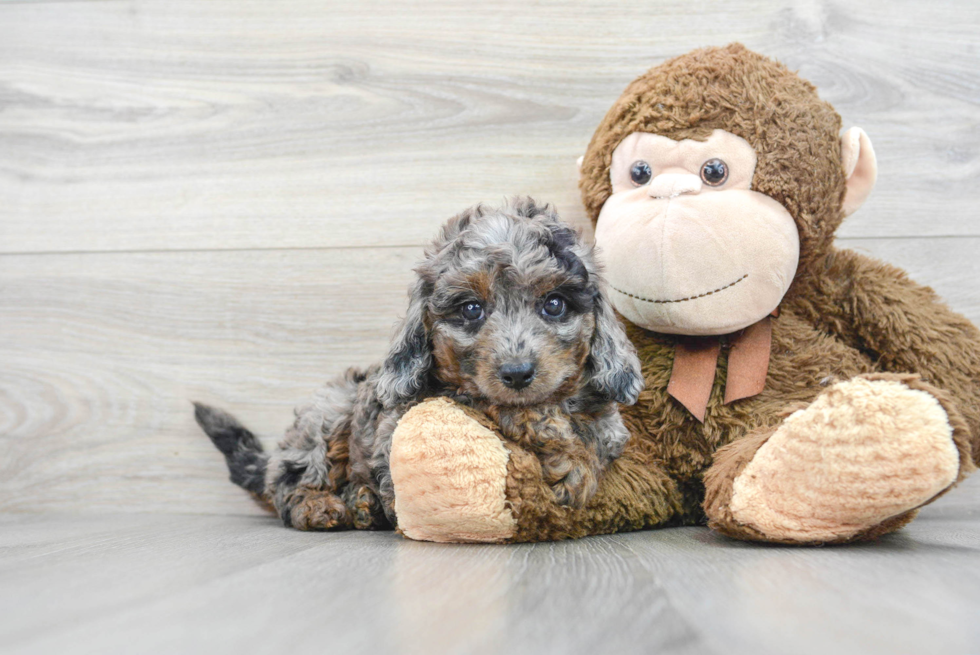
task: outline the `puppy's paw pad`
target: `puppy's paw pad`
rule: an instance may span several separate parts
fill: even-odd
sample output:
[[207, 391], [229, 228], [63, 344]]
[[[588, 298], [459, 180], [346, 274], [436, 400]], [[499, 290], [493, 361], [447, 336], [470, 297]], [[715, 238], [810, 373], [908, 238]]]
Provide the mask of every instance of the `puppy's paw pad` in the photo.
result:
[[832, 386], [808, 407], [791, 414], [734, 481], [731, 509], [736, 520], [775, 538], [805, 541], [824, 541], [845, 538], [925, 503], [956, 481], [960, 459], [946, 412], [935, 397], [897, 381], [856, 378]]

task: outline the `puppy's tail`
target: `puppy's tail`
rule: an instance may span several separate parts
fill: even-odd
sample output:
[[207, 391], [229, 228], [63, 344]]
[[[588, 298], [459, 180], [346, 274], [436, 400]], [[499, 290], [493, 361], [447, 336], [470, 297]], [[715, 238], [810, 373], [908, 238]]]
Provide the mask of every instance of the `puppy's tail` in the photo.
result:
[[259, 499], [265, 499], [265, 480], [268, 458], [256, 436], [244, 427], [232, 416], [222, 410], [194, 402], [196, 421], [215, 445], [224, 454], [230, 473], [230, 480], [252, 494]]

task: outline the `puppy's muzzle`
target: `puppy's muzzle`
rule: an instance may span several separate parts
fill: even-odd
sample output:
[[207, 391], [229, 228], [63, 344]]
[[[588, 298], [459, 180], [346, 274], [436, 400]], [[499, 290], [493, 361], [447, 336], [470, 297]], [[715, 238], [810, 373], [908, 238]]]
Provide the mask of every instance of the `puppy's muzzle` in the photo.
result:
[[502, 365], [498, 371], [498, 375], [502, 383], [507, 387], [516, 390], [520, 390], [530, 385], [534, 378], [536, 373], [534, 361], [524, 361], [522, 362], [513, 362]]

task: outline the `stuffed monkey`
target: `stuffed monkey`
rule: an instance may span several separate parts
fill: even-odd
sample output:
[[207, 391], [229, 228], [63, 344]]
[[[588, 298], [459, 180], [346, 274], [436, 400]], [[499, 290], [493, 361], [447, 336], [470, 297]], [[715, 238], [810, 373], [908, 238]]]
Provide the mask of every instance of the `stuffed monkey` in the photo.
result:
[[583, 510], [560, 506], [542, 477], [537, 457], [500, 437], [494, 427], [442, 399], [420, 404], [405, 416], [396, 431], [391, 456], [399, 528], [407, 537], [437, 541], [539, 541], [662, 526], [704, 524], [735, 538], [794, 544], [825, 544], [871, 539], [907, 524], [921, 507], [945, 493], [974, 469], [980, 450], [980, 333], [967, 319], [949, 310], [930, 289], [913, 283], [902, 270], [834, 246], [834, 231], [869, 195], [877, 173], [869, 137], [855, 127], [841, 135], [841, 118], [810, 84], [780, 64], [737, 45], [694, 51], [655, 67], [630, 84], [599, 125], [580, 164], [580, 187], [615, 305], [640, 356], [646, 387], [635, 405], [621, 409], [632, 439], [604, 475], [597, 494]]

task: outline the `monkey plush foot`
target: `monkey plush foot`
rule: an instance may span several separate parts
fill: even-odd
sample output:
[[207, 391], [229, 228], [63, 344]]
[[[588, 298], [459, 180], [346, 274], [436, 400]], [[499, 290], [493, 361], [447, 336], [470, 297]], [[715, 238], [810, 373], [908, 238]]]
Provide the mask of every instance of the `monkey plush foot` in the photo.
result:
[[871, 538], [897, 529], [914, 518], [917, 508], [940, 496], [972, 469], [966, 424], [942, 393], [914, 377], [881, 374], [855, 378], [830, 387], [806, 408], [792, 414], [775, 430], [752, 434], [720, 450], [706, 478], [707, 493], [705, 507], [711, 526], [728, 535], [749, 539], [802, 544], [835, 543]]
[[395, 492], [395, 510], [399, 530], [407, 537], [418, 540], [445, 542], [499, 542], [509, 540], [515, 534], [516, 522], [505, 496], [509, 454], [499, 437], [474, 414], [444, 397], [418, 404], [402, 417], [393, 435], [390, 466]]

